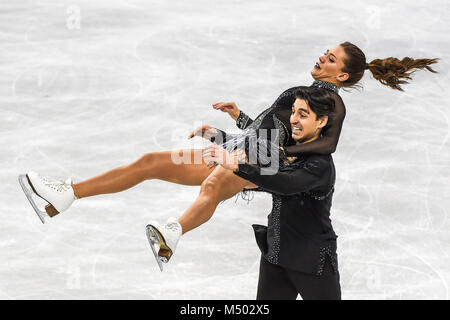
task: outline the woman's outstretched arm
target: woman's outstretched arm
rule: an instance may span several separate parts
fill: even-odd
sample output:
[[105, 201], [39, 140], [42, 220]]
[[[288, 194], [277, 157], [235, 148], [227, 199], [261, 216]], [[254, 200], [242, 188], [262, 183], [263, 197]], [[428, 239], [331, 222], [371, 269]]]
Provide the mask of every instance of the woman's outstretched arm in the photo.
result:
[[243, 130], [247, 128], [253, 121], [250, 117], [240, 110], [234, 102], [219, 102], [215, 104], [214, 103], [213, 108], [217, 110], [228, 113], [231, 118], [236, 121], [236, 124], [238, 128]]

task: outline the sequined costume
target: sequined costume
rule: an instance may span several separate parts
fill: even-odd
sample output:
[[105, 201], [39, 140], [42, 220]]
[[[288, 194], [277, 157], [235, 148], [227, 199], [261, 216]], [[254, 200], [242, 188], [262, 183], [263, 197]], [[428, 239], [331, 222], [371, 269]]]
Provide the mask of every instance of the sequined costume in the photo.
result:
[[268, 217], [268, 226], [253, 225], [256, 241], [262, 255], [258, 287], [258, 299], [294, 299], [300, 293], [304, 299], [340, 299], [340, 291], [336, 238], [330, 219], [330, 211], [335, 180], [335, 169], [331, 155], [309, 154], [304, 154], [288, 165], [281, 165], [279, 171], [273, 175], [262, 175], [260, 166], [247, 163], [240, 163], [235, 174], [258, 185], [263, 190], [272, 194], [273, 199], [272, 209]]
[[262, 190], [272, 193], [273, 199], [272, 211], [268, 217], [268, 226], [254, 225], [255, 236], [259, 247], [263, 255], [268, 262], [290, 269], [311, 274], [321, 275], [326, 261], [331, 262], [334, 272], [338, 272], [336, 249], [336, 235], [333, 230], [330, 218], [330, 211], [335, 180], [335, 169], [331, 155], [307, 154], [298, 157], [291, 165], [283, 167], [274, 175], [261, 175], [261, 170], [259, 166], [241, 162], [235, 174], [258, 185]]
[[[262, 253], [258, 291], [258, 298], [274, 298], [272, 287], [279, 286], [286, 297], [295, 297], [302, 287], [304, 297], [322, 296], [340, 300], [340, 290], [336, 248], [336, 236], [331, 225], [330, 214], [331, 200], [334, 189], [335, 175], [334, 165], [330, 154], [335, 151], [345, 115], [345, 105], [340, 97], [336, 86], [327, 82], [315, 81], [312, 86], [332, 91], [335, 102], [335, 115], [329, 118], [328, 125], [322, 132], [320, 138], [308, 143], [296, 145], [291, 135], [290, 117], [296, 90], [304, 87], [293, 87], [283, 92], [270, 108], [266, 109], [254, 120], [241, 111], [236, 123], [243, 132], [239, 135], [227, 135], [224, 131], [217, 130], [222, 141], [211, 139], [230, 150], [235, 148], [251, 134], [258, 136], [261, 129], [278, 129], [279, 147], [283, 147], [284, 151], [279, 153], [279, 170], [273, 175], [261, 175], [261, 164], [241, 163], [235, 174], [259, 186], [257, 190], [271, 193], [273, 198], [272, 210], [268, 218], [268, 226], [253, 225], [257, 243]], [[296, 156], [294, 163], [289, 163], [287, 156]], [[244, 142], [245, 151], [248, 156], [250, 151]], [[326, 290], [314, 290], [315, 286]], [[280, 281], [272, 280], [277, 277]]]
[[[345, 106], [341, 98], [338, 94], [339, 88], [331, 83], [317, 80], [312, 83], [311, 87], [321, 88], [332, 92], [335, 103], [335, 112], [334, 116], [329, 118], [327, 127], [322, 132], [320, 138], [311, 142], [304, 144], [296, 145], [292, 137], [292, 133], [290, 123], [290, 118], [292, 106], [295, 100], [295, 91], [306, 86], [299, 86], [290, 88], [284, 91], [275, 101], [272, 106], [261, 113], [253, 120], [241, 110], [235, 124], [244, 131], [238, 134], [228, 134], [221, 130], [216, 128], [216, 134], [212, 136], [210, 140], [222, 146], [230, 151], [239, 148], [244, 149], [248, 155], [258, 152], [258, 159], [263, 158], [264, 162], [268, 162], [266, 155], [271, 153], [266, 150], [275, 148], [271, 141], [278, 141], [277, 147], [282, 147], [282, 152], [286, 157], [298, 156], [302, 154], [314, 153], [319, 154], [329, 154], [334, 152], [337, 146], [343, 122], [346, 112]], [[248, 150], [249, 145], [255, 148], [255, 144], [259, 144], [258, 151], [252, 150]], [[277, 136], [275, 140], [273, 136], [275, 130]], [[258, 143], [248, 143], [252, 139]], [[265, 145], [265, 149], [260, 147]], [[259, 136], [262, 132], [263, 136]]]
[[[254, 120], [241, 111], [236, 123], [239, 128], [245, 131], [240, 135], [227, 135], [223, 132], [225, 147], [233, 146], [232, 141], [240, 141], [251, 132], [257, 132], [262, 129], [279, 129], [279, 145], [285, 150], [279, 154], [279, 171], [274, 175], [261, 175], [261, 166], [246, 163], [239, 165], [239, 169], [235, 174], [258, 185], [257, 191], [271, 192], [273, 199], [272, 210], [268, 218], [268, 226], [254, 225], [255, 236], [265, 261], [273, 265], [295, 272], [317, 276], [323, 276], [326, 265], [331, 274], [325, 276], [333, 279], [331, 287], [335, 289], [336, 297], [340, 296], [339, 278], [336, 249], [336, 236], [331, 225], [330, 214], [331, 200], [334, 189], [335, 173], [334, 165], [330, 154], [335, 151], [346, 111], [344, 103], [338, 94], [338, 87], [328, 82], [315, 81], [312, 86], [331, 91], [335, 102], [335, 115], [329, 119], [327, 127], [322, 132], [320, 138], [308, 143], [296, 145], [291, 136], [290, 117], [295, 99], [295, 91], [305, 86], [290, 88], [282, 93], [270, 108], [266, 109]], [[287, 156], [297, 156], [296, 162], [287, 164]]]
[[337, 146], [343, 122], [346, 114], [346, 110], [342, 98], [338, 95], [339, 89], [332, 83], [320, 81], [314, 81], [311, 86], [326, 89], [333, 93], [335, 104], [335, 116], [329, 120], [326, 130], [322, 131], [322, 136], [318, 139], [309, 143], [299, 145], [295, 145], [295, 141], [291, 138], [290, 115], [292, 106], [295, 100], [294, 92], [300, 88], [305, 88], [305, 86], [299, 86], [287, 89], [278, 97], [271, 107], [262, 112], [254, 121], [242, 111], [236, 121], [236, 125], [241, 129], [261, 129], [280, 128], [280, 145], [284, 147], [284, 153], [288, 156], [296, 156], [307, 153], [329, 154], [334, 152]]

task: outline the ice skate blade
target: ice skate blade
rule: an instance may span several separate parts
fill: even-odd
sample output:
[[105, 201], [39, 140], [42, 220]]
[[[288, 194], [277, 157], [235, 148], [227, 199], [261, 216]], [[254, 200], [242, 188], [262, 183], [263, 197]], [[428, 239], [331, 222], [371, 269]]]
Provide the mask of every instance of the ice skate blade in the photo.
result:
[[155, 243], [156, 245], [159, 241], [159, 238], [157, 238], [158, 236], [156, 232], [155, 233], [153, 229], [151, 226], [147, 226], [146, 229], [146, 233], [149, 243], [154, 255], [159, 267], [161, 272], [163, 272], [163, 269], [162, 262], [159, 258], [158, 254], [155, 248]]
[[29, 182], [27, 175], [19, 175], [18, 179], [19, 183], [21, 186], [24, 193], [31, 205], [34, 210], [43, 224], [45, 224], [45, 218], [48, 214], [45, 212], [40, 210], [37, 206], [32, 197], [33, 194], [36, 194], [38, 196], [32, 189], [32, 187]]
[[[151, 225], [147, 225], [146, 230], [146, 234], [150, 245], [156, 260], [161, 271], [163, 271], [163, 263], [168, 263], [169, 260], [172, 254], [172, 252], [167, 246], [165, 242], [164, 238], [156, 228]], [[155, 244], [159, 246], [158, 253], [155, 248]], [[165, 255], [160, 255], [160, 253], [165, 253]]]

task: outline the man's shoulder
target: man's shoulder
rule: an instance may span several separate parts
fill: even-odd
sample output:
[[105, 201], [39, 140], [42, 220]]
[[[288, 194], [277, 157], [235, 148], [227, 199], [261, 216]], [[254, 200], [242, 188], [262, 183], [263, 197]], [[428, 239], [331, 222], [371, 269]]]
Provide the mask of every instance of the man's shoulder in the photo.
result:
[[331, 154], [311, 154], [304, 159], [303, 169], [305, 170], [317, 178], [319, 182], [314, 189], [314, 190], [322, 192], [327, 192], [330, 190], [330, 186], [334, 185], [335, 181], [336, 173], [335, 168]]
[[329, 163], [333, 161], [332, 156], [331, 154], [322, 154], [314, 153], [304, 154], [304, 160], [307, 161], [316, 161], [320, 162]]
[[333, 160], [331, 154], [317, 154], [311, 153], [313, 154], [309, 154], [302, 156], [301, 162], [303, 163], [303, 167], [307, 169], [315, 169], [319, 170], [324, 171], [328, 169], [331, 169], [333, 165]]

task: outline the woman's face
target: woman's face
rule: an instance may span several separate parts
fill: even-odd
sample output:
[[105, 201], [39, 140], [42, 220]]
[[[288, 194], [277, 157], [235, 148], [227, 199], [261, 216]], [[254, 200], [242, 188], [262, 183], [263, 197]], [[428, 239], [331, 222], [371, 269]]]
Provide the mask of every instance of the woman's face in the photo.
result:
[[316, 80], [329, 81], [334, 83], [338, 82], [342, 82], [348, 79], [348, 74], [342, 72], [344, 65], [344, 61], [347, 57], [345, 53], [344, 48], [339, 45], [335, 47], [327, 50], [326, 50], [322, 56], [320, 56], [316, 64], [311, 72], [312, 77]]

